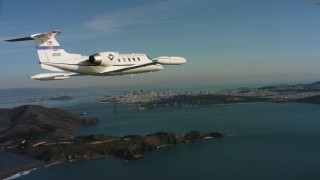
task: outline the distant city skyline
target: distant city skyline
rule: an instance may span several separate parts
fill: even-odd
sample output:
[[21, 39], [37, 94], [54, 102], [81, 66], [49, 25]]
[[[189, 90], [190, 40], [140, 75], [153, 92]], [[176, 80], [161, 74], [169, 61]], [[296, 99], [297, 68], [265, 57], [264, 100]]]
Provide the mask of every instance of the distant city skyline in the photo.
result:
[[[38, 0], [29, 1], [7, 0], [0, 0], [0, 53], [2, 64], [0, 68], [0, 89], [31, 87], [80, 87], [99, 86], [144, 88], [161, 87], [173, 87], [238, 86], [271, 84], [315, 82], [320, 80], [320, 22], [320, 2], [316, 0], [284, 0], [280, 1], [272, 0], [267, 1], [257, 0], [166, 0], [108, 1], [66, 1], [58, 0], [49, 3]], [[48, 31], [58, 29], [63, 32], [56, 37], [66, 51], [88, 55], [103, 51], [118, 51], [122, 53], [145, 53], [151, 57], [155, 57], [163, 55], [172, 55], [181, 56], [187, 58], [187, 64], [180, 66], [167, 66], [160, 72], [111, 77], [74, 77], [70, 80], [41, 82], [27, 78], [34, 74], [48, 72], [40, 68], [37, 56], [33, 42], [9, 43], [2, 40]]]

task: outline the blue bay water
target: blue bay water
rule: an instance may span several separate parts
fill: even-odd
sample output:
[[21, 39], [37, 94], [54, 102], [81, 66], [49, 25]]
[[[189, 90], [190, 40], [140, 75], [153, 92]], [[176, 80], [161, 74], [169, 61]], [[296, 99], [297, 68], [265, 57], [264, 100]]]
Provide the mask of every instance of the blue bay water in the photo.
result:
[[[139, 134], [144, 135], [160, 131], [168, 131], [183, 134], [191, 130], [208, 131], [220, 131], [226, 134], [225, 138], [217, 139], [210, 139], [193, 143], [164, 147], [151, 152], [144, 153], [145, 159], [137, 161], [126, 161], [113, 157], [77, 161], [59, 164], [37, 169], [29, 174], [21, 177], [20, 179], [142, 179], [243, 179], [320, 179], [320, 105], [287, 103], [285, 104], [263, 103], [224, 105], [205, 107], [179, 108], [164, 108], [141, 111], [134, 111], [127, 107], [119, 107], [116, 114], [113, 113], [112, 105], [97, 103], [79, 103], [63, 107], [77, 113], [86, 112], [88, 116], [97, 116], [100, 121], [98, 125], [78, 129], [78, 133], [83, 135], [103, 133], [117, 135]], [[92, 108], [102, 107], [97, 109]]]

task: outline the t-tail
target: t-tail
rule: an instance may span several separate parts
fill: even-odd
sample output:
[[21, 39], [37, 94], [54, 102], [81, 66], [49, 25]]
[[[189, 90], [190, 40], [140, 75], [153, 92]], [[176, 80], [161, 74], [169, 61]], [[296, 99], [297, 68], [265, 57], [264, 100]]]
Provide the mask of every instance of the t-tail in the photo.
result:
[[53, 63], [61, 63], [65, 60], [81, 56], [82, 55], [76, 54], [72, 54], [68, 53], [63, 49], [62, 48], [55, 38], [55, 36], [61, 33], [59, 30], [54, 30], [49, 32], [34, 34], [28, 37], [19, 38], [7, 40], [6, 41], [12, 42], [21, 41], [34, 40], [40, 63], [42, 68], [47, 70], [54, 71], [63, 72], [63, 70], [47, 65], [48, 64]]

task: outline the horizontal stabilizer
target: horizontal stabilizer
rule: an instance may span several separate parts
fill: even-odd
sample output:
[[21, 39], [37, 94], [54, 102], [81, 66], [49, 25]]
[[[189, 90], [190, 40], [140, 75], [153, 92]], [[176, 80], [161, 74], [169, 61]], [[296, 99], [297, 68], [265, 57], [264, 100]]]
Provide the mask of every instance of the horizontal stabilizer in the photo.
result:
[[19, 38], [12, 39], [6, 40], [5, 41], [11, 42], [26, 41], [30, 40], [43, 39], [42, 43], [47, 40], [51, 38], [60, 33], [62, 32], [58, 30], [52, 30], [52, 31], [41, 33], [36, 34], [32, 34], [31, 36]]
[[33, 40], [33, 38], [29, 37], [22, 37], [24, 38], [20, 38], [5, 40], [6, 41], [11, 42], [24, 41]]

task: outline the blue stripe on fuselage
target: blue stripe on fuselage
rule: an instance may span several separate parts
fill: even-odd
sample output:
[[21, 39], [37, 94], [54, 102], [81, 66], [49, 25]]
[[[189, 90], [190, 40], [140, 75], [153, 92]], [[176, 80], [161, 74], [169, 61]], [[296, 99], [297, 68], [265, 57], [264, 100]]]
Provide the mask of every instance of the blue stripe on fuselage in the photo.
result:
[[62, 49], [62, 47], [60, 46], [36, 46], [36, 49], [39, 50], [52, 49]]

